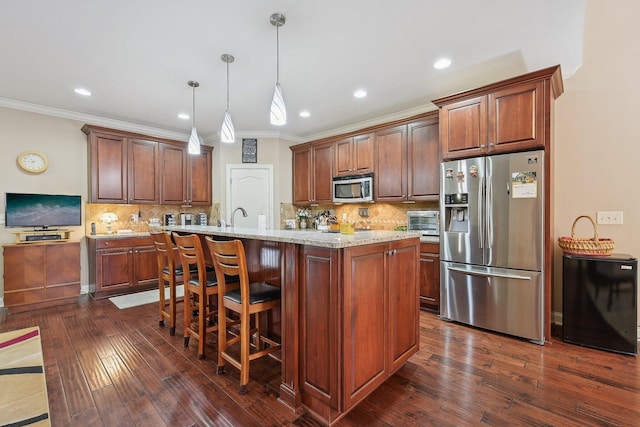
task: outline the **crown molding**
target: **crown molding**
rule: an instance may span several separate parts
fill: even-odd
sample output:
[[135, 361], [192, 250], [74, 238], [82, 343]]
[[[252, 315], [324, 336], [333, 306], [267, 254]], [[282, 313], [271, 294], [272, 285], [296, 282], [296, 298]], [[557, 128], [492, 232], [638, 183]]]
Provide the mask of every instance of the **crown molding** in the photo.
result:
[[438, 108], [430, 102], [428, 104], [408, 109], [367, 120], [350, 125], [311, 135], [305, 138], [303, 142], [313, 141], [337, 135], [340, 135], [357, 131], [366, 128], [381, 124], [403, 119], [424, 113], [437, 110]]

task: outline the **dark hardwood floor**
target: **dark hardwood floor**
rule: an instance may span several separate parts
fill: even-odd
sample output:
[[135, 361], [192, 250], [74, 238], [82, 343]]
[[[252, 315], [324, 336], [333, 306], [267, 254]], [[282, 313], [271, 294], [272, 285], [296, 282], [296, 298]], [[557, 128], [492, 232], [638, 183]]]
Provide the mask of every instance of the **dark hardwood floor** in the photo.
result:
[[[208, 339], [207, 359], [198, 360], [195, 339], [185, 350], [179, 322], [176, 337], [170, 337], [168, 328], [159, 328], [156, 304], [120, 310], [107, 300], [95, 300], [83, 295], [78, 303], [15, 314], [0, 309], [0, 332], [36, 325], [40, 325], [52, 426], [319, 426], [310, 415], [293, 413], [277, 401], [280, 370], [278, 362], [268, 357], [252, 363], [249, 393], [238, 395], [238, 371], [230, 366], [222, 377], [215, 373], [215, 336]], [[557, 338], [544, 346], [439, 320], [435, 314], [423, 312], [421, 316], [421, 349], [399, 372], [350, 412], [339, 426], [459, 426], [484, 424], [498, 426], [530, 425], [543, 426], [640, 425], [640, 362], [638, 358], [563, 343]]]

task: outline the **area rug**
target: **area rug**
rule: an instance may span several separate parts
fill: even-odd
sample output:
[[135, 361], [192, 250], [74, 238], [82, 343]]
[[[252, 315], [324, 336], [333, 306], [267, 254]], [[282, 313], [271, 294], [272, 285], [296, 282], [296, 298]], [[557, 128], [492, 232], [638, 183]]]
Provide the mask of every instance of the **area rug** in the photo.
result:
[[0, 426], [50, 426], [48, 400], [41, 345], [39, 327], [36, 326], [0, 334]]
[[[124, 309], [152, 303], [159, 301], [159, 293], [158, 289], [154, 289], [148, 291], [108, 298], [108, 299], [120, 309]], [[179, 284], [176, 288], [176, 294], [177, 298], [183, 297], [184, 293], [184, 286]], [[165, 300], [168, 301], [169, 295], [169, 289], [165, 287]]]

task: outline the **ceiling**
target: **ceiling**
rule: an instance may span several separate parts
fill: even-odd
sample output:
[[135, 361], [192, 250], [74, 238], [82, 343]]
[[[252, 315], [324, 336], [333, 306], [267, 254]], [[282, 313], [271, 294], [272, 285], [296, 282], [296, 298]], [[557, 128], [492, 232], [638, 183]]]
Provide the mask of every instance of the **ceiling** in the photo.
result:
[[[0, 57], [3, 63], [0, 84], [0, 105], [70, 118], [100, 125], [112, 125], [187, 140], [192, 121], [177, 118], [178, 113], [192, 113], [192, 91], [186, 81], [197, 80], [201, 85], [196, 91], [196, 127], [206, 142], [218, 140], [226, 102], [226, 65], [219, 57], [226, 52], [236, 57], [230, 66], [230, 107], [237, 138], [273, 135], [303, 141], [434, 109], [429, 100], [560, 63], [565, 80], [582, 64], [585, 0], [396, 0], [392, 2], [373, 0], [231, 0], [121, 0], [99, 1], [65, 0], [24, 0], [3, 3], [0, 18]], [[276, 29], [268, 20], [274, 12], [284, 13], [287, 23], [279, 29], [280, 51], [280, 78], [288, 113], [288, 123], [282, 127], [269, 124], [269, 109], [276, 79]], [[451, 58], [451, 67], [437, 71], [432, 64], [441, 57]], [[73, 92], [77, 86], [91, 90], [92, 97], [82, 97]], [[353, 92], [362, 87], [369, 95], [361, 99], [354, 98]], [[312, 116], [300, 118], [299, 111], [308, 110]]]

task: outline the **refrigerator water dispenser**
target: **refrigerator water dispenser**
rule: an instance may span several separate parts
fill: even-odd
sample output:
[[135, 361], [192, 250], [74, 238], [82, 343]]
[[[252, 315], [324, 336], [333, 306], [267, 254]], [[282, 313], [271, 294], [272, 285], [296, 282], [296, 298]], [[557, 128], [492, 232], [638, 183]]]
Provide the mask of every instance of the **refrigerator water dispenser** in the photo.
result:
[[466, 193], [459, 193], [455, 194], [445, 194], [445, 231], [450, 232], [454, 232], [469, 233], [469, 219], [468, 196]]

